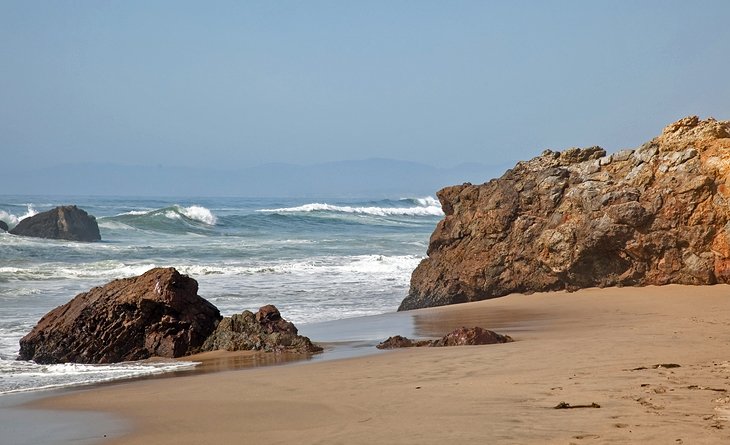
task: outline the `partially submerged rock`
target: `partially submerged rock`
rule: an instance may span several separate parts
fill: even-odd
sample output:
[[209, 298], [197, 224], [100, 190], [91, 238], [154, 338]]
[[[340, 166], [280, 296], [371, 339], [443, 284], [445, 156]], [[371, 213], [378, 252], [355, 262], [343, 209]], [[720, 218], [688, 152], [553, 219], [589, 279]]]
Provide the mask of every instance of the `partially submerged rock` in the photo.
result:
[[22, 236], [55, 239], [60, 239], [74, 241], [100, 241], [101, 237], [96, 218], [76, 206], [61, 206], [21, 220], [9, 233]]
[[437, 193], [445, 215], [432, 234], [426, 257], [412, 274], [409, 293], [398, 309], [403, 310], [481, 300], [519, 292], [570, 290], [587, 287], [730, 283], [730, 121], [702, 120], [693, 115], [669, 125], [660, 136], [634, 150], [625, 150], [609, 155], [599, 147], [566, 150], [562, 152], [545, 151], [541, 156], [518, 164], [501, 177], [480, 185], [466, 184], [444, 188]]
[[450, 332], [440, 339], [434, 340], [412, 340], [402, 336], [398, 335], [390, 337], [376, 346], [379, 349], [389, 349], [411, 347], [436, 347], [455, 346], [495, 344], [511, 342], [514, 340], [509, 336], [504, 335], [479, 327], [468, 328], [463, 327]]
[[217, 308], [197, 294], [198, 286], [196, 280], [181, 274], [173, 268], [155, 268], [138, 277], [115, 280], [104, 286], [94, 288], [46, 314], [28, 335], [20, 339], [20, 360], [32, 360], [38, 363], [110, 363], [145, 359], [153, 356], [166, 357], [179, 357], [198, 352], [200, 347], [216, 326], [221, 317]]
[[0, 221], [0, 230], [7, 232], [9, 229], [9, 228], [6, 222], [1, 220]]
[[202, 348], [203, 351], [223, 350], [231, 351], [246, 350], [260, 350], [270, 352], [281, 352], [312, 353], [321, 352], [322, 348], [312, 343], [308, 337], [298, 335], [298, 331], [294, 324], [282, 318], [277, 308], [272, 305], [267, 305], [260, 308], [256, 314], [248, 311], [225, 318], [220, 322], [215, 330], [205, 342]]

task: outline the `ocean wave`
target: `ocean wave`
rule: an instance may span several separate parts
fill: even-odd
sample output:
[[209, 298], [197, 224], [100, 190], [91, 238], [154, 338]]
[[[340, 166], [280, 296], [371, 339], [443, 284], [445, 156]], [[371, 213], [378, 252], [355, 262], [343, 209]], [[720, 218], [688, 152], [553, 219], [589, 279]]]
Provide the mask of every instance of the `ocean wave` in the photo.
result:
[[[222, 275], [233, 276], [267, 274], [329, 274], [334, 273], [371, 274], [410, 273], [423, 257], [415, 255], [356, 255], [354, 256], [328, 256], [299, 260], [231, 264], [230, 262], [209, 264], [178, 264], [174, 265], [180, 272], [191, 276]], [[28, 267], [8, 266], [0, 267], [0, 282], [69, 279], [105, 279], [109, 280], [140, 275], [160, 265], [152, 263], [128, 264], [113, 260], [74, 264], [64, 263], [50, 263], [36, 264]]]
[[93, 365], [68, 363], [64, 364], [42, 365], [31, 362], [0, 359], [0, 394], [6, 394], [34, 390], [83, 385], [164, 373], [191, 369], [199, 364], [195, 362], [167, 361], [155, 362], [131, 362], [106, 365]]
[[184, 265], [177, 267], [180, 271], [193, 277], [209, 275], [247, 275], [270, 274], [290, 274], [313, 275], [342, 274], [346, 273], [357, 274], [409, 274], [423, 258], [415, 255], [388, 256], [384, 255], [358, 255], [356, 256], [342, 257], [338, 256], [324, 257], [298, 261], [288, 261], [254, 264], [244, 264]]
[[261, 209], [256, 211], [266, 213], [333, 213], [356, 214], [379, 216], [443, 216], [440, 204], [432, 197], [424, 198], [405, 198], [400, 200], [398, 204], [404, 203], [417, 204], [414, 206], [407, 207], [398, 205], [390, 206], [365, 206], [335, 205], [324, 203], [311, 203], [293, 207], [278, 208], [270, 209]]
[[151, 263], [139, 264], [127, 264], [117, 261], [110, 260], [76, 264], [64, 263], [47, 263], [37, 264], [27, 267], [5, 266], [0, 268], [0, 282], [19, 281], [74, 279], [115, 279], [140, 275], [157, 266]]
[[6, 222], [11, 229], [17, 225], [22, 220], [35, 215], [39, 212], [35, 209], [33, 203], [29, 204], [26, 204], [27, 208], [26, 213], [20, 216], [15, 215], [3, 210], [0, 210], [0, 220]]
[[117, 215], [117, 217], [130, 216], [157, 216], [162, 215], [169, 219], [175, 220], [184, 217], [190, 220], [197, 221], [207, 225], [214, 225], [218, 222], [216, 216], [208, 209], [202, 206], [194, 205], [187, 207], [175, 204], [174, 206], [159, 209], [137, 210], [128, 211]]
[[136, 209], [121, 213], [113, 216], [98, 218], [99, 227], [121, 230], [137, 229], [168, 232], [177, 232], [181, 230], [188, 232], [206, 231], [217, 224], [218, 220], [211, 210], [200, 205], [182, 206], [176, 204], [168, 207], [153, 209]]

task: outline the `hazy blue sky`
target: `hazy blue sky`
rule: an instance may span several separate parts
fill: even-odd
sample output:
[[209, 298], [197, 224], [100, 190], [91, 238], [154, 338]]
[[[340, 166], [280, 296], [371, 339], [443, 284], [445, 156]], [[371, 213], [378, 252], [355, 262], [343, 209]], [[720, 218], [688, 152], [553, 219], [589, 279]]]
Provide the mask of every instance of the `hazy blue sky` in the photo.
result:
[[691, 113], [730, 120], [730, 1], [357, 1], [107, 2], [95, 1], [0, 1], [0, 164], [9, 169], [82, 161], [181, 166], [246, 167], [267, 162], [305, 163], [383, 157], [450, 166], [463, 162], [499, 163], [531, 157], [546, 149], [600, 144], [610, 151], [636, 146], [657, 134], [665, 124]]

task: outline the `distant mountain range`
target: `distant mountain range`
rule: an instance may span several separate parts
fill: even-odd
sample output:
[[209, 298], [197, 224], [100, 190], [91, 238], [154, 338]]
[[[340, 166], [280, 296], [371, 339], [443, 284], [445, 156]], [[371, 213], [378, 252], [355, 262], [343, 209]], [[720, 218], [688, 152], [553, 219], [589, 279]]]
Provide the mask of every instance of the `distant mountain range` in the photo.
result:
[[436, 167], [420, 163], [388, 159], [374, 158], [364, 160], [332, 162], [309, 165], [273, 163], [238, 170], [223, 168], [217, 169], [164, 166], [129, 166], [110, 164], [73, 164], [35, 170], [6, 172], [2, 193], [13, 194], [103, 195], [167, 196], [232, 196], [255, 197], [371, 197], [432, 195], [442, 187], [467, 182], [482, 183], [502, 174], [509, 166], [491, 166], [475, 163], [469, 163], [447, 168]]

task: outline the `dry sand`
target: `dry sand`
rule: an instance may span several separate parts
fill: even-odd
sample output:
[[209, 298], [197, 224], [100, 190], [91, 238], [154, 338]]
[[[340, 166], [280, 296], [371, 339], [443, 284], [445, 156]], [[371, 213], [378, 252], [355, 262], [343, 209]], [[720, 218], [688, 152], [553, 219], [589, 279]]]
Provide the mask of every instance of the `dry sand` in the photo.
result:
[[[112, 412], [133, 422], [136, 430], [111, 442], [122, 444], [203, 444], [256, 443], [279, 444], [416, 444], [469, 443], [499, 444], [590, 443], [715, 444], [730, 443], [730, 286], [669, 286], [642, 288], [588, 289], [573, 293], [517, 295], [482, 302], [412, 312], [418, 333], [437, 336], [455, 327], [479, 325], [512, 335], [516, 342], [490, 346], [406, 349], [350, 359], [139, 381], [78, 391], [36, 403], [38, 407]], [[561, 402], [576, 405], [598, 404], [600, 408], [553, 409]], [[665, 368], [653, 365], [673, 363], [681, 367]]]

